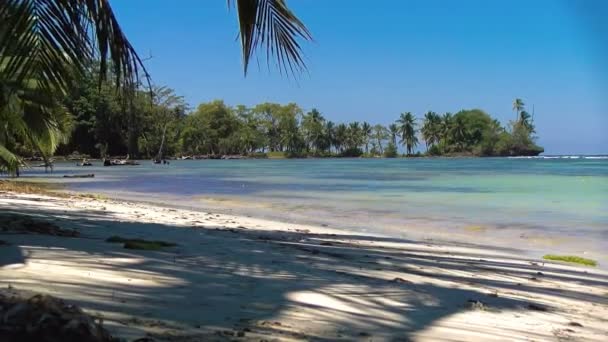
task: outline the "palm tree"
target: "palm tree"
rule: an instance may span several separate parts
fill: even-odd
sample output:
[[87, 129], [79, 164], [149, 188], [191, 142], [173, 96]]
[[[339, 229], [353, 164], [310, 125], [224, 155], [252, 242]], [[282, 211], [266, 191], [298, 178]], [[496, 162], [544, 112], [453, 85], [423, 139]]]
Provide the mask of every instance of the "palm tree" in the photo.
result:
[[337, 127], [336, 125], [335, 134], [335, 148], [341, 152], [343, 152], [343, 148], [347, 145], [348, 135], [348, 130], [347, 126], [343, 123], [340, 123]]
[[399, 129], [397, 125], [398, 124], [393, 123], [388, 126], [392, 144], [395, 146], [397, 146], [397, 136], [399, 133]]
[[358, 148], [362, 143], [362, 132], [361, 127], [359, 122], [355, 121], [356, 122], [351, 122], [348, 127], [347, 140], [347, 144], [349, 149], [353, 149]]
[[13, 82], [7, 87], [0, 79], [0, 122], [0, 172], [7, 172], [12, 175], [19, 176], [19, 171], [25, 163], [15, 152], [17, 145], [24, 145], [44, 158], [45, 165], [50, 165], [49, 155], [62, 143], [66, 142], [72, 127], [72, 118], [66, 110], [61, 105], [57, 94], [50, 94], [53, 96], [47, 96], [37, 87], [36, 80], [31, 79], [25, 80], [21, 83]]
[[384, 152], [383, 146], [383, 142], [387, 139], [388, 135], [387, 129], [382, 125], [378, 124], [373, 127], [373, 137], [375, 140], [377, 146], [378, 146], [380, 154], [383, 154]]
[[323, 132], [323, 127], [325, 120], [324, 118], [318, 110], [313, 108], [310, 112], [305, 115], [302, 121], [302, 126], [304, 133], [307, 149], [313, 147], [317, 150], [321, 149], [323, 144], [324, 137]]
[[369, 151], [369, 142], [372, 131], [372, 126], [367, 122], [363, 122], [362, 126], [361, 127], [361, 133], [362, 141], [365, 146], [365, 152], [368, 153]]
[[441, 118], [434, 112], [430, 111], [425, 114], [424, 122], [421, 130], [422, 135], [426, 145], [427, 149], [431, 146], [438, 142], [440, 138], [440, 132]]
[[323, 129], [325, 144], [326, 147], [329, 151], [331, 153], [332, 146], [336, 146], [336, 135], [335, 124], [331, 121], [326, 121]]
[[443, 140], [443, 143], [447, 145], [449, 141], [449, 137], [452, 124], [452, 114], [448, 112], [446, 112], [441, 118], [440, 128], [440, 132], [439, 133], [441, 137], [441, 140]]
[[[110, 71], [114, 77], [114, 83], [128, 94], [138, 87], [142, 78], [149, 84], [149, 76], [140, 58], [119, 25], [108, 0], [1, 0], [0, 5], [0, 89], [2, 93], [0, 100], [0, 115], [8, 118], [7, 109], [14, 116], [29, 117], [20, 124], [15, 125], [13, 118], [11, 127], [20, 126], [28, 141], [32, 144], [42, 136], [51, 136], [61, 124], [50, 113], [56, 110], [48, 102], [57, 95], [64, 95], [83, 73], [94, 58], [99, 60], [101, 82]], [[247, 74], [249, 62], [258, 47], [262, 44], [268, 59], [276, 59], [280, 72], [294, 73], [305, 69], [299, 40], [310, 40], [311, 36], [304, 24], [291, 12], [283, 0], [228, 0], [229, 5], [236, 7], [239, 24], [244, 73]], [[0, 163], [2, 168], [14, 172], [19, 165], [14, 151], [9, 150], [2, 139], [0, 143]], [[37, 96], [28, 97], [33, 90]], [[24, 113], [32, 107], [38, 109]]]
[[406, 147], [406, 151], [408, 155], [412, 155], [413, 149], [418, 145], [418, 139], [416, 135], [416, 125], [415, 118], [410, 111], [405, 113], [401, 113], [400, 117], [397, 121], [399, 126], [399, 130], [401, 137], [401, 143]]
[[452, 125], [451, 124], [450, 133], [451, 141], [456, 144], [460, 152], [464, 149], [468, 141], [468, 137], [469, 137], [467, 129], [467, 125], [462, 116], [456, 115]]
[[516, 98], [513, 103], [513, 110], [516, 111], [516, 121], [518, 121], [520, 117], [520, 112], [524, 110], [525, 106], [525, 105], [522, 99]]
[[522, 125], [527, 131], [531, 133], [535, 133], [535, 127], [533, 123], [533, 119], [532, 117], [527, 111], [523, 110], [520, 114], [518, 122], [518, 124]]

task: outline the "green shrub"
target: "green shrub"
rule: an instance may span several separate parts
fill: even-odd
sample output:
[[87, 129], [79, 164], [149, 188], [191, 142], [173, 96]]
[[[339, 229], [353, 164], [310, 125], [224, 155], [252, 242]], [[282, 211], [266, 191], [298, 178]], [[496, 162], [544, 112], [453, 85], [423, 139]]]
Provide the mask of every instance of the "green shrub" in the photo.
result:
[[442, 155], [442, 152], [439, 146], [437, 145], [433, 145], [428, 149], [427, 154], [430, 156], [438, 156]]
[[391, 142], [390, 142], [384, 151], [384, 157], [389, 158], [396, 158], [398, 155], [397, 147]]

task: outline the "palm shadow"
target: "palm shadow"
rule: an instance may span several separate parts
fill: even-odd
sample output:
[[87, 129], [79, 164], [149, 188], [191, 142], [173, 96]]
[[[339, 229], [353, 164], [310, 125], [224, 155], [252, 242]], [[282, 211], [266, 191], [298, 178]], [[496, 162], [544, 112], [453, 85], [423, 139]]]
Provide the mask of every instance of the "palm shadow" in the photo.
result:
[[[54, 222], [63, 227], [79, 229], [81, 238], [71, 238], [16, 234], [1, 236], [12, 244], [0, 248], [0, 284], [43, 291], [61, 296], [106, 319], [106, 325], [117, 334], [131, 339], [147, 334], [162, 338], [159, 327], [177, 334], [194, 338], [228, 340], [245, 334], [245, 338], [279, 337], [314, 340], [389, 339], [409, 339], [441, 326], [444, 320], [476, 309], [490, 315], [511, 312], [522, 315], [555, 311], [550, 299], [555, 297], [607, 304], [606, 296], [572, 287], [552, 287], [553, 283], [573, 283], [585, 287], [608, 286], [608, 278], [602, 274], [591, 274], [582, 269], [547, 269], [523, 257], [506, 260], [498, 254], [478, 252], [485, 247], [467, 243], [457, 252], [431, 253], [427, 243], [366, 235], [313, 234], [297, 231], [269, 231], [253, 227], [227, 228], [221, 223], [204, 227], [183, 227], [154, 223], [120, 222], [121, 218], [102, 210], [79, 210], [67, 212], [23, 205], [17, 213]], [[130, 238], [160, 239], [168, 235], [180, 245], [161, 251], [134, 251], [103, 241], [109, 236], [118, 235]], [[535, 335], [529, 331], [514, 331], [473, 324], [441, 329], [469, 330], [478, 335], [509, 339], [516, 334]], [[26, 277], [19, 274], [20, 269], [28, 272], [28, 266], [38, 271]], [[75, 269], [71, 276], [52, 274]], [[379, 242], [395, 243], [395, 247], [379, 246]], [[527, 293], [526, 297], [507, 293]]]

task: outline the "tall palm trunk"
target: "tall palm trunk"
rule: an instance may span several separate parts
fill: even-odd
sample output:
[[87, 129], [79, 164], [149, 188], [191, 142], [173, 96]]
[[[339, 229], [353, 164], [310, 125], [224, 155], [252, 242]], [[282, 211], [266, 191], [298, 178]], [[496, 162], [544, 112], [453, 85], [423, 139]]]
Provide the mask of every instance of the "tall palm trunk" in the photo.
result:
[[162, 135], [160, 147], [157, 156], [156, 160], [162, 160], [162, 152], [164, 145], [166, 133], [166, 132], [168, 124], [167, 122], [164, 126]]

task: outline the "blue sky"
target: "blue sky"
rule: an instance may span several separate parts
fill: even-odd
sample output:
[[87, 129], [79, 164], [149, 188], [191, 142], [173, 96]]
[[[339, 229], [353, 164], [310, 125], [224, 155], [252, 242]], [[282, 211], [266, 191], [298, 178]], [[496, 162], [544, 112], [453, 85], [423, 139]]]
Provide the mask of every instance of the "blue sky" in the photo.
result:
[[468, 108], [481, 108], [505, 123], [514, 117], [512, 102], [515, 97], [523, 98], [531, 113], [534, 104], [539, 142], [549, 154], [608, 153], [608, 19], [608, 1], [598, 0], [574, 1], [547, 0], [523, 1], [424, 0], [416, 1], [394, 0], [365, 1], [349, 0], [291, 0], [287, 2], [308, 27], [316, 40], [305, 47], [308, 72], [295, 81], [282, 76], [274, 69], [268, 70], [263, 59], [254, 62], [249, 76], [243, 76], [235, 12], [228, 9], [225, 0], [127, 0], [111, 2], [123, 27], [132, 43], [143, 57], [154, 56], [146, 62], [155, 83], [171, 86], [192, 105], [215, 99], [224, 99], [226, 103], [252, 105], [262, 102], [297, 103], [306, 110], [316, 107], [329, 119], [337, 122], [354, 120], [386, 124], [395, 120], [401, 112], [410, 111], [421, 117], [428, 109], [441, 113]]

